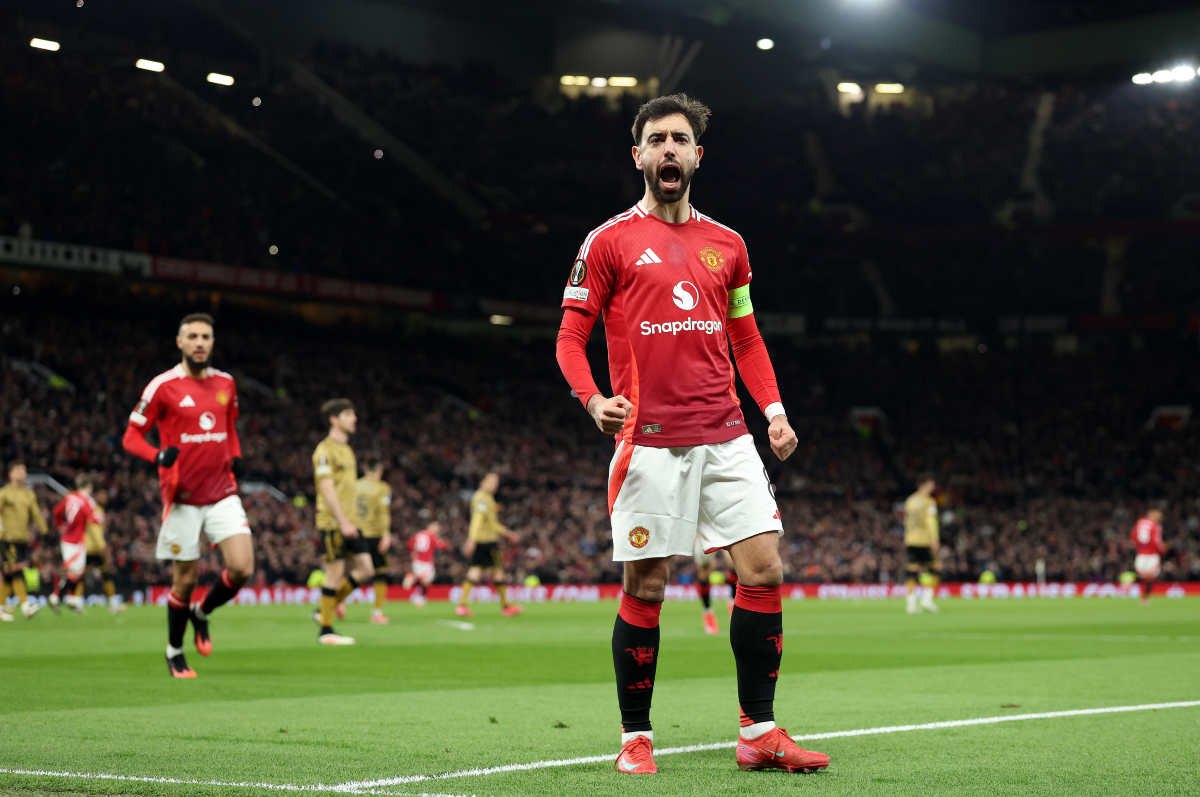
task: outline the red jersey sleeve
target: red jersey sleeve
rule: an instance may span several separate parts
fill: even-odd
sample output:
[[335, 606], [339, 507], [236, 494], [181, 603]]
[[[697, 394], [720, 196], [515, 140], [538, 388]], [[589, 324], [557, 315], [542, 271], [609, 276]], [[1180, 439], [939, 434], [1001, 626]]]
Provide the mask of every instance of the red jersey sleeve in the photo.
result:
[[406, 541], [406, 547], [411, 554], [414, 550], [417, 537], [415, 535]]
[[156, 423], [161, 415], [163, 406], [161, 389], [152, 391], [149, 385], [129, 418], [129, 423], [123, 439], [123, 447], [130, 453], [152, 464], [159, 451], [145, 440], [145, 436]]
[[435, 542], [435, 546], [436, 550], [441, 551], [446, 550], [449, 544], [442, 538], [438, 537]]
[[56, 525], [61, 528], [64, 522], [66, 503], [67, 505], [67, 499], [65, 496], [59, 503], [54, 506], [52, 512]]
[[228, 405], [228, 420], [227, 424], [228, 436], [228, 447], [231, 458], [241, 458], [242, 452], [236, 428], [236, 421], [240, 415], [240, 410], [238, 396], [236, 389], [236, 384], [231, 381], [232, 398]]
[[588, 236], [580, 249], [569, 275], [561, 307], [581, 310], [594, 318], [600, 316], [615, 285], [614, 260], [610, 243], [601, 233], [602, 227]]
[[585, 408], [589, 399], [600, 392], [594, 381], [586, 352], [586, 348], [596, 317], [588, 314], [586, 310], [573, 308], [569, 308], [564, 311], [564, 315], [556, 343], [556, 358], [566, 379]]

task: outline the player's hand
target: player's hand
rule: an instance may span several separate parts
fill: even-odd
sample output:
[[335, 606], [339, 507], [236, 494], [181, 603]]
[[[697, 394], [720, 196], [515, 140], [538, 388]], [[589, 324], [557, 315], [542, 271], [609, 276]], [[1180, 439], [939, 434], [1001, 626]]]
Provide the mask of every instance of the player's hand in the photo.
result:
[[242, 457], [233, 457], [230, 464], [230, 469], [232, 473], [239, 482], [245, 477], [247, 469]]
[[179, 453], [179, 449], [173, 445], [159, 451], [155, 458], [155, 464], [160, 467], [169, 468], [173, 466]]
[[392, 541], [392, 536], [389, 531], [382, 536], [378, 545], [378, 552], [382, 554], [386, 552], [391, 547]]
[[519, 534], [516, 532], [510, 531], [506, 533], [507, 538], [510, 542], [515, 543], [519, 542], [520, 538]]
[[776, 416], [770, 421], [769, 432], [770, 444], [773, 451], [780, 461], [786, 460], [796, 449], [798, 441], [796, 436], [785, 416], [781, 414]]
[[463, 545], [462, 550], [464, 556], [468, 557], [472, 556], [476, 548], [476, 542], [473, 540], [469, 540]]
[[623, 396], [619, 395], [606, 399], [601, 394], [597, 394], [588, 401], [588, 410], [594, 419], [599, 429], [606, 434], [615, 434], [620, 432], [633, 407], [632, 403]]
[[339, 527], [343, 537], [347, 539], [355, 539], [360, 536], [357, 528], [347, 520], [339, 523]]

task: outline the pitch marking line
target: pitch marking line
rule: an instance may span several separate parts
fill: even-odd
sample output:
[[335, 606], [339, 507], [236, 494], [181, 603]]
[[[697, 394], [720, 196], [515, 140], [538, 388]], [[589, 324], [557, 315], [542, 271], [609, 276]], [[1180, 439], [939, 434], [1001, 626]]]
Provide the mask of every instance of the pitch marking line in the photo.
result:
[[[1177, 702], [998, 716], [910, 725], [892, 726], [791, 736], [797, 741], [850, 737], [1003, 723], [1018, 721], [1200, 706], [1200, 701]], [[350, 791], [430, 781], [504, 773], [612, 761], [615, 757], [610, 753], [603, 755], [465, 770], [433, 776], [417, 775], [367, 781], [355, 781], [339, 784], [336, 789]], [[654, 750], [656, 756], [736, 748], [736, 740], [715, 743], [692, 745]]]
[[[86, 773], [0, 768], [0, 774], [76, 779], [263, 789], [272, 791], [402, 795], [409, 797], [457, 797], [453, 795], [380, 791], [381, 787], [394, 786], [415, 783], [613, 761], [613, 753], [601, 755], [464, 770], [438, 775], [415, 775], [328, 785], [324, 784], [307, 785], [242, 782]], [[1018, 721], [1192, 707], [1200, 706], [1198, 701], [1187, 701], [999, 716], [799, 735], [791, 737], [797, 741], [815, 740], [994, 724]], [[737, 742], [726, 741], [716, 743], [691, 745], [655, 750], [657, 756], [735, 748]]]

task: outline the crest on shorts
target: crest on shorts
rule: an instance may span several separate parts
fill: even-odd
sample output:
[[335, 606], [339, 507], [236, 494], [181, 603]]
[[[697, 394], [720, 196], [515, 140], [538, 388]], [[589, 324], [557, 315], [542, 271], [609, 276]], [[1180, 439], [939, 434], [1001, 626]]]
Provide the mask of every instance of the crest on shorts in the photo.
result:
[[569, 285], [572, 287], [578, 287], [586, 280], [587, 268], [585, 260], [579, 259], [574, 262], [569, 279]]
[[180, 553], [181, 549], [181, 546], [177, 544], [172, 544], [170, 547], [171, 552], [176, 555]]
[[223, 390], [219, 390], [216, 394], [215, 398], [218, 403], [222, 406], [227, 405], [229, 401], [229, 397], [227, 393]]
[[628, 536], [629, 542], [634, 548], [640, 549], [646, 546], [649, 541], [650, 532], [645, 528], [639, 526], [630, 531]]
[[724, 263], [723, 254], [712, 246], [708, 246], [701, 251], [699, 256], [703, 264], [712, 272], [719, 272], [722, 268]]

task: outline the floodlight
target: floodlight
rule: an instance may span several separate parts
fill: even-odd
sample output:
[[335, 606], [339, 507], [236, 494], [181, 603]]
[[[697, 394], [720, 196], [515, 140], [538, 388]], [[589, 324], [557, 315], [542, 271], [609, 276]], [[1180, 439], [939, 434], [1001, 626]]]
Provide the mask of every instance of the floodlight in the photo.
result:
[[138, 59], [135, 65], [137, 68], [149, 71], [158, 72], [164, 71], [165, 67], [162, 63], [146, 59]]
[[206, 78], [208, 82], [226, 86], [231, 86], [234, 82], [234, 78], [230, 76], [217, 73], [209, 73]]
[[900, 94], [904, 92], [904, 85], [897, 83], [881, 83], [875, 85], [875, 92], [883, 94]]
[[859, 84], [852, 82], [842, 82], [837, 85], [837, 90], [842, 93], [853, 94], [861, 94], [862, 90]]
[[633, 77], [610, 77], [607, 82], [609, 86], [624, 87], [634, 87], [638, 85], [637, 79]]
[[61, 48], [58, 42], [37, 38], [33, 38], [30, 42], [30, 47], [51, 51], [57, 51]]
[[1135, 84], [1144, 85], [1152, 83], [1154, 79], [1150, 73], [1140, 73], [1133, 76], [1132, 80]]
[[761, 38], [756, 43], [757, 48], [761, 50], [768, 50], [772, 49], [775, 45], [774, 41], [769, 38]]
[[608, 84], [608, 79], [601, 77], [596, 77], [591, 79], [591, 85], [595, 87], [606, 87]]
[[491, 315], [489, 319], [491, 324], [496, 325], [512, 325], [514, 320], [513, 317], [504, 315]]
[[1174, 78], [1172, 72], [1165, 70], [1160, 70], [1153, 73], [1152, 78], [1155, 82], [1171, 82]]
[[1193, 79], [1196, 75], [1196, 71], [1191, 66], [1178, 66], [1171, 70], [1171, 73], [1174, 79], [1178, 81], [1184, 81]]

